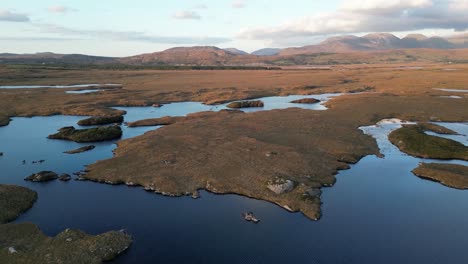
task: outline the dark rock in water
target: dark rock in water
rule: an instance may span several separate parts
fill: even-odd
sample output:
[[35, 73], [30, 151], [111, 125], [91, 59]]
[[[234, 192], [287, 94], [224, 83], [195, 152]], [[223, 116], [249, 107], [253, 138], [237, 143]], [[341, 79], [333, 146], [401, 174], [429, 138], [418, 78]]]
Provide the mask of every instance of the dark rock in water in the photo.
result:
[[292, 101], [289, 103], [304, 104], [312, 104], [319, 103], [320, 101], [320, 100], [313, 98], [302, 98], [304, 99], [300, 99]]
[[243, 213], [242, 215], [246, 221], [249, 221], [255, 223], [259, 223], [260, 221], [260, 219], [256, 218], [253, 213], [254, 212], [245, 212], [247, 213]]
[[58, 178], [59, 180], [64, 181], [69, 181], [71, 180], [71, 176], [68, 174], [61, 174]]
[[233, 102], [227, 105], [228, 108], [237, 108], [235, 109], [242, 108], [259, 107], [263, 107], [264, 105], [264, 103], [262, 101], [258, 100], [256, 101], [243, 101]]
[[102, 116], [92, 117], [78, 121], [77, 125], [84, 126], [103, 125], [119, 123], [119, 124], [123, 122], [124, 118], [124, 117], [120, 115], [121, 116]]
[[93, 145], [89, 145], [87, 146], [81, 147], [77, 149], [68, 151], [66, 151], [63, 153], [70, 154], [76, 154], [84, 152], [89, 151], [95, 148], [95, 146]]
[[2, 152], [0, 152], [0, 156], [3, 156], [5, 154]]
[[82, 142], [97, 142], [111, 140], [120, 138], [122, 135], [122, 129], [116, 125], [111, 126], [101, 127], [86, 129], [76, 129], [73, 127], [64, 127], [60, 129], [58, 133], [48, 136], [49, 139], [58, 139], [69, 140], [81, 143]]
[[25, 178], [26, 181], [39, 182], [45, 182], [49, 181], [56, 180], [58, 177], [57, 173], [50, 171], [43, 171], [36, 173], [29, 176]]

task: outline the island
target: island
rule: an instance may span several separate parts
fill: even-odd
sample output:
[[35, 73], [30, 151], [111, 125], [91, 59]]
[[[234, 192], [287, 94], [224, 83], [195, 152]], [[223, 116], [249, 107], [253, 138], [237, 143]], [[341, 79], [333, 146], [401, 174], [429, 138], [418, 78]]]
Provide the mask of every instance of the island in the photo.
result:
[[459, 142], [444, 138], [426, 134], [425, 131], [432, 131], [438, 133], [438, 131], [447, 134], [454, 134], [455, 132], [443, 129], [439, 126], [432, 124], [429, 127], [426, 123], [425, 125], [416, 124], [414, 125], [406, 125], [392, 132], [389, 136], [389, 140], [403, 152], [416, 157], [438, 159], [455, 159], [468, 160], [468, 147]]
[[102, 125], [115, 124], [119, 124], [123, 122], [124, 118], [122, 115], [117, 115], [115, 116], [98, 116], [92, 117], [78, 121], [77, 124], [81, 126], [89, 126]]
[[48, 136], [49, 139], [60, 139], [74, 141], [79, 143], [96, 142], [118, 139], [122, 136], [122, 130], [120, 126], [115, 125], [109, 126], [100, 127], [85, 129], [76, 129], [73, 127], [64, 127], [60, 129], [58, 133], [54, 134]]
[[102, 234], [93, 236], [78, 230], [67, 229], [54, 237], [49, 237], [42, 233], [38, 227], [31, 223], [17, 223], [19, 224], [7, 223], [15, 220], [19, 215], [32, 207], [37, 198], [37, 193], [24, 187], [8, 185], [0, 185], [0, 260], [4, 263], [68, 263], [72, 264], [85, 263], [101, 263], [104, 261], [110, 261], [126, 250], [132, 242], [131, 236], [121, 231], [112, 231]]

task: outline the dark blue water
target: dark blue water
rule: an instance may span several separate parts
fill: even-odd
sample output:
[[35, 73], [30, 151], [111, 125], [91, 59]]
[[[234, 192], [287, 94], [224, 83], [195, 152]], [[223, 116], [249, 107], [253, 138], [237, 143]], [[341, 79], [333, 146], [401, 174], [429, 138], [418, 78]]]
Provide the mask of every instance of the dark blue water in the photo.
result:
[[[40, 183], [23, 182], [23, 178], [34, 172], [45, 170], [70, 173], [83, 169], [84, 165], [112, 156], [113, 142], [99, 143], [95, 150], [75, 155], [68, 155], [61, 152], [83, 146], [79, 143], [45, 139], [60, 127], [74, 125], [82, 117], [54, 116], [52, 117], [14, 118], [9, 126], [0, 128], [0, 152], [6, 153], [0, 159], [0, 183], [23, 185], [39, 192], [39, 199], [32, 209], [19, 218], [17, 222], [31, 221], [38, 225], [47, 235], [55, 235], [67, 228], [78, 228], [93, 234], [114, 230], [125, 229], [134, 236], [134, 243], [128, 252], [118, 258], [115, 263], [328, 263], [466, 263], [468, 239], [468, 192], [448, 188], [437, 183], [419, 179], [410, 172], [420, 160], [402, 154], [386, 140], [386, 136], [378, 137], [379, 145], [386, 156], [383, 160], [369, 155], [349, 170], [340, 172], [334, 187], [324, 189], [322, 200], [323, 217], [315, 223], [299, 213], [290, 213], [273, 204], [234, 195], [215, 195], [205, 192], [196, 200], [188, 197], [172, 198], [146, 192], [140, 188], [107, 185], [81, 181]], [[194, 103], [165, 105], [161, 108], [125, 108], [128, 112], [125, 121], [168, 115], [183, 115], [193, 111], [203, 111], [210, 107]], [[257, 225], [247, 222], [241, 218], [241, 212], [252, 211], [263, 221]], [[124, 128], [124, 138], [136, 136], [154, 128]], [[461, 124], [456, 130], [468, 135], [468, 124]], [[41, 164], [32, 164], [31, 160], [47, 160]], [[26, 160], [28, 164], [22, 166], [22, 160]]]

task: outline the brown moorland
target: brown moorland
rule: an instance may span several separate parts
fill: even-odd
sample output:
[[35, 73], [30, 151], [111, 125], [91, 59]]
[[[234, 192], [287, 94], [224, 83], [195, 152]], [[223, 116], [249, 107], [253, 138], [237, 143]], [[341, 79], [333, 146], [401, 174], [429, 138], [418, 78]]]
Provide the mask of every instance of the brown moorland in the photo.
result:
[[[18, 68], [0, 65], [0, 84], [5, 85], [37, 85], [89, 83], [121, 83], [124, 88], [87, 94], [66, 94], [63, 89], [0, 89], [0, 124], [7, 125], [9, 117], [20, 116], [43, 116], [56, 114], [101, 116], [112, 115], [121, 115], [122, 111], [111, 109], [110, 106], [150, 106], [154, 104], [181, 101], [197, 101], [213, 104], [236, 100], [278, 95], [299, 94], [303, 95], [336, 92], [356, 92], [369, 90], [369, 87], [374, 87], [372, 91], [397, 95], [411, 95], [422, 94], [438, 96], [455, 94], [467, 98], [463, 93], [451, 93], [431, 89], [440, 88], [467, 89], [468, 65], [424, 64], [390, 64], [388, 65], [358, 65], [336, 66], [326, 70], [318, 69], [256, 71], [250, 70], [165, 71], [155, 70], [84, 70], [26, 67]], [[452, 102], [453, 98], [444, 98], [448, 102]]]
[[[89, 166], [88, 179], [112, 183], [131, 182], [162, 193], [177, 195], [192, 193], [201, 188], [220, 193], [235, 193], [275, 202], [294, 211], [301, 211], [314, 220], [320, 216], [320, 202], [318, 188], [333, 184], [337, 170], [346, 168], [364, 155], [378, 154], [376, 143], [371, 137], [363, 135], [357, 128], [363, 125], [371, 125], [384, 118], [396, 117], [401, 119], [419, 121], [468, 121], [468, 98], [462, 93], [462, 99], [444, 98], [440, 96], [454, 94], [432, 89], [437, 87], [466, 89], [468, 66], [451, 64], [395, 65], [355, 65], [332, 67], [328, 69], [273, 70], [269, 71], [222, 71], [90, 70], [15, 69], [3, 67], [0, 71], [9, 72], [9, 78], [0, 77], [9, 84], [76, 83], [87, 79], [91, 83], [123, 83], [123, 89], [90, 94], [70, 95], [58, 89], [32, 90], [2, 90], [0, 112], [7, 116], [21, 116], [57, 114], [106, 115], [117, 112], [107, 107], [117, 105], [147, 105], [178, 101], [201, 101], [209, 104], [274, 95], [368, 91], [371, 86], [374, 93], [349, 95], [336, 98], [327, 103], [328, 111], [315, 111], [291, 109], [248, 114], [216, 113], [204, 113], [197, 117], [188, 118], [142, 136], [120, 142], [115, 157]], [[272, 182], [289, 182], [293, 182], [293, 190], [278, 195], [267, 187]]]
[[417, 168], [412, 171], [416, 176], [426, 179], [438, 182], [446, 186], [459, 189], [468, 189], [468, 167], [466, 166], [454, 164], [427, 163], [421, 163], [418, 168]]
[[[310, 190], [334, 184], [337, 170], [347, 168], [365, 155], [378, 154], [378, 149], [375, 142], [372, 138], [361, 133], [357, 128], [362, 125], [370, 125], [384, 118], [393, 117], [409, 120], [421, 120], [425, 121], [433, 119], [451, 121], [467, 120], [467, 100], [455, 100], [451, 102], [435, 96], [399, 96], [371, 93], [344, 96], [334, 99], [327, 104], [331, 108], [326, 111], [310, 111], [296, 108], [244, 114], [233, 114], [226, 112], [204, 114], [197, 118], [192, 117], [138, 137], [119, 142], [114, 158], [98, 162], [89, 166], [85, 178], [96, 181], [117, 184], [130, 182], [160, 193], [171, 195], [193, 194], [199, 189], [205, 189], [217, 193], [234, 193], [274, 202], [292, 211], [300, 211], [312, 219], [317, 219], [320, 215], [320, 198], [316, 196], [309, 197]], [[295, 187], [289, 192], [277, 194], [268, 189], [268, 184], [278, 178], [292, 181]]]

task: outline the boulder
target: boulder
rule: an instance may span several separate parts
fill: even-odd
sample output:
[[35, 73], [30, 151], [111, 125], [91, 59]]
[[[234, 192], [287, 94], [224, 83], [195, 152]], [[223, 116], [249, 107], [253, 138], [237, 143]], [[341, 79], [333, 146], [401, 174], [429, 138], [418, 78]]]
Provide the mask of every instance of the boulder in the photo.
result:
[[59, 180], [64, 181], [69, 181], [71, 180], [71, 176], [68, 174], [64, 174], [66, 173], [62, 174], [58, 177]]
[[281, 194], [289, 192], [293, 190], [295, 186], [294, 182], [290, 180], [286, 180], [281, 178], [275, 178], [275, 179], [268, 182], [267, 188], [278, 195]]
[[254, 214], [252, 213], [254, 212], [247, 212], [242, 214], [243, 218], [247, 221], [255, 223], [259, 223], [260, 221], [260, 219], [256, 218]]

